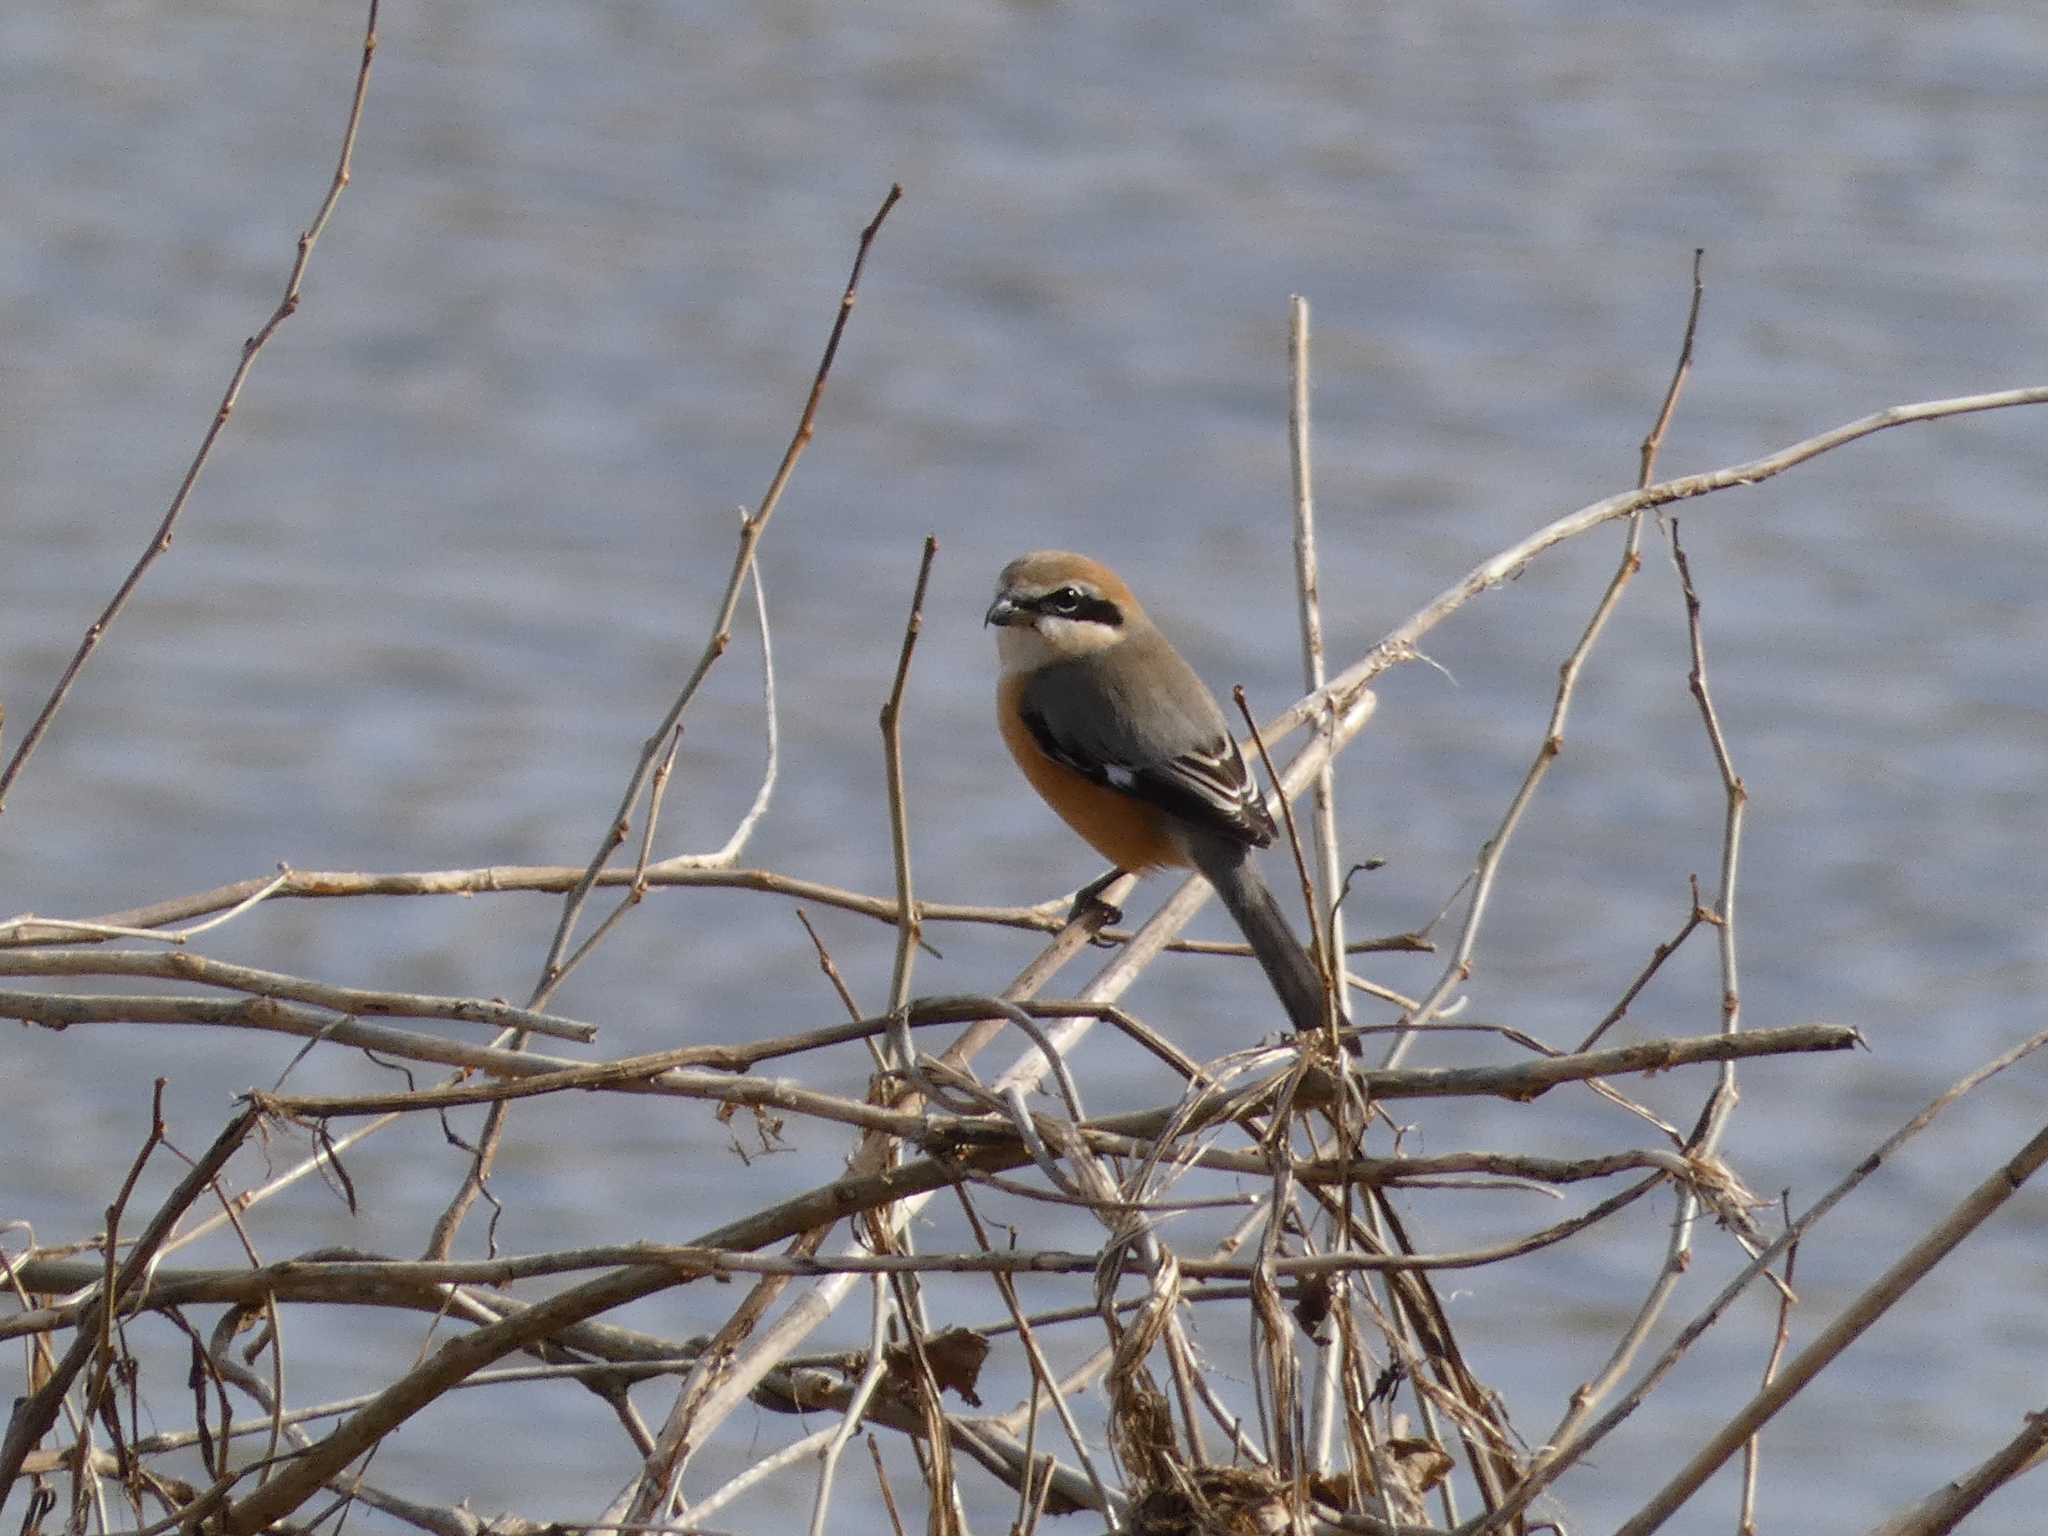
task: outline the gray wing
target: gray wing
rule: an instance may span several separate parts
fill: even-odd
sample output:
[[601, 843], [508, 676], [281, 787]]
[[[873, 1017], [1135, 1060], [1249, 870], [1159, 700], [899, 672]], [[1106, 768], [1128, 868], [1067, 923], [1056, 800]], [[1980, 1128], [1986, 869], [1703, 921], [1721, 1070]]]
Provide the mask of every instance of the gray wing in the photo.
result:
[[1142, 708], [1088, 663], [1062, 663], [1041, 669], [1025, 685], [1020, 700], [1023, 718], [1040, 748], [1050, 757], [1091, 780], [1154, 805], [1183, 822], [1245, 845], [1264, 847], [1273, 840], [1275, 828], [1217, 705], [1192, 670], [1169, 648], [1149, 659], [1146, 667], [1117, 669], [1121, 675], [1139, 674], [1147, 682]]

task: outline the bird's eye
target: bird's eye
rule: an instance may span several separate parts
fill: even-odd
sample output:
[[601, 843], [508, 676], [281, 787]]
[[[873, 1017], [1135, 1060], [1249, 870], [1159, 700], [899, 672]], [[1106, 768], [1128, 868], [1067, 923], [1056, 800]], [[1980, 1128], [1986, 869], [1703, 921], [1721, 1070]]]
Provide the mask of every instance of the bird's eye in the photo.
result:
[[1060, 615], [1070, 615], [1078, 611], [1083, 600], [1082, 595], [1078, 589], [1069, 586], [1055, 590], [1046, 597], [1044, 605], [1050, 612]]

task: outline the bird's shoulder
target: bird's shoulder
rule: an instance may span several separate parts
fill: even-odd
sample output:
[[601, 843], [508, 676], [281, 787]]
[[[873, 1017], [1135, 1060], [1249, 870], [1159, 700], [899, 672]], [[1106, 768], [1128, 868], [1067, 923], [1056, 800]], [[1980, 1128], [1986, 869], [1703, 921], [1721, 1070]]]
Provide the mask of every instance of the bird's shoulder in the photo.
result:
[[1074, 662], [1055, 663], [1023, 679], [1015, 691], [1015, 707], [1037, 745], [1047, 756], [1098, 783], [1134, 796], [1192, 825], [1248, 845], [1264, 847], [1275, 837], [1274, 826], [1221, 712], [1200, 680], [1168, 647], [1158, 665], [1142, 668]]

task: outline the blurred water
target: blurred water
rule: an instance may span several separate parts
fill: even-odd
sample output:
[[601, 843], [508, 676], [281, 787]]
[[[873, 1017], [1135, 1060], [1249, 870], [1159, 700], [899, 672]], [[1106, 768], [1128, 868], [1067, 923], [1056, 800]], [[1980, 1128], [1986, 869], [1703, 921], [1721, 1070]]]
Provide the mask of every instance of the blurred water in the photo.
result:
[[[784, 781], [757, 862], [880, 891], [889, 866], [875, 726], [923, 533], [943, 542], [907, 723], [921, 889], [944, 899], [1039, 900], [1094, 872], [1023, 794], [985, 726], [991, 657], [976, 623], [996, 566], [1024, 546], [1079, 545], [1126, 566], [1208, 677], [1277, 706], [1294, 687], [1284, 422], [1285, 296], [1315, 302], [1318, 473], [1332, 650], [1347, 658], [1483, 556], [1627, 480], [1679, 336], [1691, 248], [1709, 248], [1700, 360], [1663, 460], [1672, 474], [1730, 463], [1893, 402], [2042, 381], [2044, 15], [2033, 6], [1353, 7], [503, 6], [388, 9], [355, 173], [293, 318], [264, 357], [171, 550], [114, 633], [0, 818], [0, 910], [87, 914], [292, 865], [398, 870], [587, 857], [632, 757], [700, 644], [742, 504], [758, 498], [791, 428], [859, 228], [893, 178], [909, 190], [879, 243], [820, 427], [764, 551], [787, 712]], [[1864, 1029], [1872, 1054], [1750, 1068], [1731, 1144], [1752, 1186], [1811, 1199], [1941, 1084], [2042, 1023], [2043, 424], [2036, 412], [1889, 433], [1755, 489], [1684, 508], [1723, 723], [1752, 797], [1740, 918], [1745, 1016], [1754, 1026], [1828, 1018]], [[159, 515], [328, 175], [360, 37], [353, 7], [17, 7], [1, 59], [0, 687], [13, 743]], [[1599, 1016], [1716, 867], [1720, 796], [1685, 681], [1683, 610], [1656, 544], [1580, 695], [1565, 754], [1507, 862], [1470, 1010], [1568, 1042]], [[1782, 1417], [1767, 1444], [1762, 1509], [1783, 1528], [1857, 1529], [1988, 1453], [2038, 1401], [2043, 1201], [2029, 1194]], [[1553, 676], [1618, 553], [1611, 534], [1555, 553], [1430, 639], [1446, 670], [1399, 673], [1344, 772], [1350, 846], [1389, 859], [1360, 896], [1364, 929], [1409, 928], [1437, 909], [1497, 820], [1541, 733]], [[173, 1133], [196, 1153], [241, 1088], [277, 1078], [291, 1043], [91, 1029], [14, 1035], [0, 1077], [0, 1209], [53, 1239], [89, 1233], [146, 1127], [149, 1080], [167, 1069]], [[741, 1165], [708, 1115], [636, 1103], [522, 1108], [497, 1183], [509, 1251], [691, 1232], [837, 1167], [833, 1137]], [[560, 1001], [617, 1052], [784, 1029], [832, 1015], [785, 903], [696, 893], [658, 895]], [[523, 996], [553, 927], [552, 901], [518, 898], [269, 909], [208, 942], [211, 952], [343, 980]], [[1547, 1259], [1445, 1283], [1471, 1359], [1535, 1438], [1647, 1282], [1669, 1207], [1659, 1204]], [[589, 1517], [631, 1467], [555, 1449], [607, 1435], [578, 1395], [552, 1391], [502, 1423], [503, 1401], [448, 1404], [379, 1458], [383, 1481], [537, 1517]], [[2042, 1080], [2036, 1067], [1970, 1101], [1841, 1213], [1800, 1258], [1807, 1332], [2035, 1128]], [[1760, 1306], [1559, 1491], [1554, 1510], [1595, 1531], [1628, 1513], [1756, 1378], [1769, 1324]], [[326, 1242], [409, 1250], [460, 1174], [458, 1156], [423, 1129], [356, 1153], [363, 1217], [309, 1187], [266, 1217], [267, 1257]], [[758, 769], [754, 661], [736, 652], [696, 707], [664, 829], [676, 849], [721, 843]], [[1639, 1141], [1611, 1111], [1465, 1105], [1414, 1116], [1427, 1146], [1575, 1151]], [[1257, 980], [1192, 960], [1161, 969], [1131, 1000], [1205, 1052], [1223, 1048]], [[414, 1318], [293, 1337], [294, 1370], [337, 1394], [419, 1347]], [[1411, 1202], [1419, 1240], [1447, 1247], [1553, 1216], [1497, 1195]], [[1636, 1009], [1642, 1032], [1711, 1029], [1719, 981], [1701, 949]], [[921, 975], [928, 990], [996, 986], [1032, 949], [1016, 936], [963, 933]], [[884, 930], [816, 914], [864, 1003], [887, 979]], [[1090, 1062], [1091, 1109], [1152, 1101], [1159, 1082], [1106, 1042]], [[339, 1053], [299, 1068], [298, 1087], [386, 1082]], [[1707, 1235], [1675, 1317], [1738, 1261]], [[678, 1335], [714, 1316], [689, 1293], [642, 1316]], [[1684, 1079], [1645, 1092], [1689, 1119], [1699, 1086]], [[2010, 1496], [1971, 1529], [2032, 1529]], [[1429, 964], [1388, 961], [1375, 974], [1415, 988]]]

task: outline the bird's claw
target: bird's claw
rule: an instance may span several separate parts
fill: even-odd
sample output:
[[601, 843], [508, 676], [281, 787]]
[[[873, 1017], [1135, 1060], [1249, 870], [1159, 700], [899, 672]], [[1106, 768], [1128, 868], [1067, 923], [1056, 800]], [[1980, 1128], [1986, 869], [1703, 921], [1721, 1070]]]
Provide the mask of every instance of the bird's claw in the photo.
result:
[[1113, 942], [1100, 937], [1100, 929], [1120, 924], [1124, 918], [1121, 907], [1104, 899], [1101, 893], [1123, 876], [1121, 870], [1114, 871], [1082, 888], [1075, 895], [1068, 911], [1067, 919], [1068, 925], [1081, 924], [1090, 928], [1091, 943], [1104, 947], [1114, 947]]

